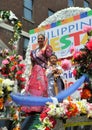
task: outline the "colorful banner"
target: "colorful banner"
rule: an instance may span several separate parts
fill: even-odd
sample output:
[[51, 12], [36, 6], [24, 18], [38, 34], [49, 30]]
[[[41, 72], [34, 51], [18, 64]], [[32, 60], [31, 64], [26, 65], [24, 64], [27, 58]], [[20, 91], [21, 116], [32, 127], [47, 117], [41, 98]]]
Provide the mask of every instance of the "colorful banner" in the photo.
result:
[[40, 32], [44, 32], [46, 37], [47, 39], [48, 37], [48, 44], [49, 44], [53, 47], [53, 51], [55, 52], [59, 59], [60, 58], [64, 58], [70, 56], [71, 56], [70, 51], [69, 52], [70, 48], [70, 47], [74, 45], [78, 49], [82, 48], [85, 43], [86, 43], [87, 39], [87, 34], [82, 31], [83, 27], [86, 25], [92, 25], [92, 10], [90, 10], [90, 11], [82, 13], [79, 15], [74, 16], [61, 21], [58, 21], [54, 23], [44, 26], [40, 28], [36, 28], [32, 30], [29, 31], [30, 35], [30, 47], [31, 49], [35, 49], [37, 46], [37, 37], [39, 33]]

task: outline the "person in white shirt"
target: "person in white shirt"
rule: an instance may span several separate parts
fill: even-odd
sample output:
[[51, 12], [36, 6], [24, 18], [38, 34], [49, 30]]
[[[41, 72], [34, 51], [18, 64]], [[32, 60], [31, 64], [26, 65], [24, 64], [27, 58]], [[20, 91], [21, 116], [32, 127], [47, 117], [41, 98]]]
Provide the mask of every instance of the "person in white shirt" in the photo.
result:
[[64, 84], [62, 74], [63, 71], [60, 65], [57, 64], [58, 60], [57, 56], [53, 53], [49, 58], [49, 65], [46, 71], [46, 73], [48, 80], [48, 96], [52, 96], [53, 97], [57, 95], [60, 91], [64, 90]]

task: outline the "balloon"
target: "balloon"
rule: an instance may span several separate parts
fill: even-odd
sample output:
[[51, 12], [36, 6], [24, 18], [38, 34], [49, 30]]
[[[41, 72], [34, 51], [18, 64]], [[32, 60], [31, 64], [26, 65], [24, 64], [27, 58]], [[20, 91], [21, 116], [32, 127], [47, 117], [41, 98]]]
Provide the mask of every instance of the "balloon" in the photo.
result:
[[[18, 94], [17, 92], [17, 94], [11, 93], [10, 95], [12, 99], [16, 104], [24, 106], [43, 106], [47, 103], [45, 102], [54, 102], [54, 99], [50, 97], [41, 97], [29, 95]], [[86, 75], [84, 75], [79, 79], [67, 89], [63, 91], [62, 91], [57, 95], [53, 98], [55, 98], [59, 101], [57, 102], [61, 102], [62, 100], [70, 95], [76, 91], [82, 84], [84, 82], [88, 80], [88, 76]]]

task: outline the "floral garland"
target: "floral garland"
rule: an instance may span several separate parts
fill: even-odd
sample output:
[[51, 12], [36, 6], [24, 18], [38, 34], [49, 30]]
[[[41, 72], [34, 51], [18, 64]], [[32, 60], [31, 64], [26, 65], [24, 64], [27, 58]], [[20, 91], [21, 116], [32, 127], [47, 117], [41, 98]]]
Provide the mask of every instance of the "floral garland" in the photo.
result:
[[13, 26], [14, 33], [13, 38], [10, 39], [9, 43], [10, 45], [15, 44], [19, 41], [21, 33], [22, 33], [22, 23], [21, 22], [15, 15], [12, 11], [6, 11], [0, 10], [0, 22], [4, 22], [9, 21]]
[[[20, 121], [19, 114], [20, 110], [18, 106], [15, 106], [10, 97], [10, 93], [15, 89], [13, 88], [18, 86], [16, 86], [15, 85], [15, 80], [17, 80], [19, 88], [20, 87], [22, 88], [24, 86], [25, 78], [23, 78], [23, 75], [22, 75], [26, 65], [22, 64], [22, 56], [16, 54], [17, 46], [17, 44], [20, 38], [20, 36], [22, 32], [22, 24], [21, 22], [15, 15], [12, 11], [6, 11], [0, 10], [0, 22], [8, 22], [13, 25], [13, 38], [10, 39], [9, 44], [12, 45], [13, 49], [13, 53], [10, 52], [6, 49], [0, 51], [0, 57], [2, 57], [2, 63], [0, 68], [0, 72], [1, 74], [4, 78], [0, 78], [0, 111], [2, 111], [4, 110], [4, 113], [1, 114], [3, 115], [5, 113], [5, 110], [9, 109], [8, 112], [8, 116], [11, 117], [12, 121], [13, 121], [12, 130], [20, 130], [20, 125], [21, 119]], [[5, 77], [7, 79], [4, 79]], [[7, 118], [7, 115], [6, 116]]]
[[10, 54], [8, 49], [4, 49], [0, 51], [0, 58], [1, 56], [3, 60], [4, 59], [2, 62], [0, 70], [1, 75], [4, 77], [8, 78], [12, 80], [16, 80], [20, 82], [19, 83], [18, 85], [22, 87], [22, 89], [25, 81], [25, 80], [22, 75], [25, 67], [25, 65], [21, 63], [23, 59], [22, 56], [16, 54], [17, 46], [18, 46], [17, 44], [20, 38], [20, 37], [22, 30], [22, 24], [20, 20], [18, 20], [18, 19], [12, 11], [6, 11], [0, 10], [0, 22], [4, 22], [9, 21], [12, 25], [13, 23], [13, 26], [14, 34], [12, 39], [10, 39], [9, 44], [13, 46], [13, 52], [10, 52]]
[[62, 9], [58, 11], [44, 20], [38, 27], [45, 26], [45, 25], [53, 23], [57, 21], [66, 19], [67, 18], [71, 17], [75, 15], [79, 15], [77, 14], [91, 10], [91, 8], [85, 7], [87, 8], [75, 7], [70, 7], [68, 8]]
[[53, 130], [51, 129], [55, 128], [57, 121], [57, 119], [60, 119], [64, 121], [67, 119], [68, 119], [74, 116], [81, 115], [87, 115], [88, 118], [92, 118], [92, 104], [87, 102], [87, 101], [83, 99], [84, 100], [78, 100], [80, 101], [74, 100], [70, 100], [65, 99], [62, 103], [55, 104], [51, 103], [47, 103], [47, 105], [44, 110], [40, 115], [40, 120], [42, 124], [39, 125], [39, 124], [35, 126], [38, 130]]

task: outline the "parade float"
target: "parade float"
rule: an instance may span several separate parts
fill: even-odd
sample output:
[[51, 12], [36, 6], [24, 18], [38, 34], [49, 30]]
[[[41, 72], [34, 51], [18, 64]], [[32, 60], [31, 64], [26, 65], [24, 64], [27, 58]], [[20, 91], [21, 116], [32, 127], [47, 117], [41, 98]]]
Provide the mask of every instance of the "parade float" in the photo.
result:
[[[66, 9], [62, 11], [63, 17], [62, 19], [57, 19], [55, 18], [60, 18], [59, 16], [60, 12], [56, 13], [54, 18], [51, 16], [52, 21], [51, 22], [47, 19], [48, 23], [43, 22], [39, 27], [33, 30], [30, 30], [30, 40], [26, 55], [25, 64], [25, 66], [22, 62], [22, 57], [16, 54], [15, 50], [14, 55], [10, 55], [7, 51], [8, 50], [2, 50], [0, 55], [4, 58], [2, 62], [1, 69], [1, 75], [4, 77], [0, 79], [0, 97], [1, 107], [2, 115], [4, 115], [4, 111], [8, 109], [9, 113], [8, 114], [8, 120], [12, 119], [12, 129], [15, 130], [21, 129], [21, 119], [20, 115], [21, 111], [21, 106], [45, 106], [44, 111], [40, 114], [40, 118], [39, 119], [41, 123], [36, 125], [35, 128], [39, 130], [45, 130], [60, 129], [64, 130], [66, 128], [64, 127], [74, 126], [87, 125], [91, 125], [92, 123], [92, 90], [91, 83], [92, 71], [91, 73], [92, 65], [92, 46], [91, 42], [92, 42], [91, 38], [92, 34], [92, 26], [91, 22], [92, 10], [88, 9], [74, 8], [69, 8], [71, 9]], [[56, 26], [57, 25], [59, 29], [62, 22], [62, 26], [66, 26], [68, 22], [75, 22], [76, 24], [77, 29], [78, 27], [76, 21], [77, 20], [81, 19], [81, 21], [86, 18], [90, 20], [90, 26], [86, 26], [83, 31], [83, 28], [80, 28], [81, 34], [82, 32], [85, 38], [86, 35], [86, 39], [82, 37], [82, 43], [85, 41], [81, 49], [76, 48], [78, 49], [73, 48], [73, 43], [68, 47], [69, 53], [67, 57], [63, 56], [64, 59], [72, 56], [71, 61], [71, 62], [74, 66], [73, 72], [72, 72], [76, 79], [74, 83], [54, 97], [38, 97], [27, 95], [24, 94], [26, 93], [19, 93], [20, 91], [23, 87], [25, 83], [25, 78], [27, 83], [29, 69], [30, 65], [31, 65], [29, 53], [33, 46], [31, 45], [30, 47], [31, 40], [35, 33], [36, 34], [34, 38], [38, 37], [37, 36], [37, 33], [47, 30], [53, 30]], [[14, 24], [14, 38], [10, 41], [11, 45], [15, 46], [16, 49], [18, 45], [17, 43], [20, 37], [22, 28], [22, 24], [21, 23], [15, 15], [10, 11], [1, 11], [0, 13], [1, 17], [1, 21], [7, 20]], [[73, 94], [79, 88], [81, 89], [81, 94], [80, 98], [75, 99], [71, 98], [71, 94]], [[69, 70], [69, 64], [65, 63], [61, 60], [61, 67], [63, 63], [64, 69], [68, 68]], [[74, 25], [68, 27], [70, 27], [70, 32], [72, 32]], [[61, 55], [61, 54], [56, 52], [57, 56], [58, 54], [60, 59]], [[68, 15], [65, 17], [64, 13]], [[81, 84], [83, 88], [80, 88]], [[24, 74], [24, 70], [25, 68], [25, 73]], [[65, 29], [67, 28], [62, 28]], [[64, 29], [63, 32], [65, 31]]]

